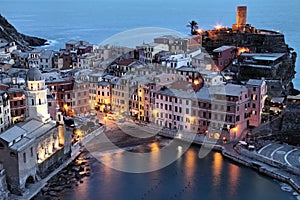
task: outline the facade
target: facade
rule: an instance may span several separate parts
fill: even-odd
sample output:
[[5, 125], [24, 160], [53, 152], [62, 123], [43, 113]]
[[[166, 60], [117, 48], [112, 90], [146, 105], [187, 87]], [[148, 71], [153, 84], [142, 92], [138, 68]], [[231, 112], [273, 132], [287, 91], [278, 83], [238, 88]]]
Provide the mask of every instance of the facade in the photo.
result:
[[[74, 82], [73, 78], [67, 77], [62, 77], [60, 74], [56, 73], [45, 73], [44, 76], [46, 76], [46, 83], [49, 93], [52, 97], [52, 98], [56, 100], [56, 106], [66, 115], [71, 116], [75, 115], [72, 109], [73, 97], [73, 92]], [[50, 108], [54, 108], [50, 100], [51, 105]], [[50, 113], [54, 113], [54, 110], [50, 112]]]
[[126, 75], [118, 79], [113, 80], [111, 83], [112, 84], [111, 87], [112, 105], [112, 109], [113, 111], [121, 114], [125, 113], [125, 114], [129, 115], [129, 102], [131, 95], [134, 91], [130, 91], [135, 88], [133, 88], [133, 86], [130, 81], [131, 80], [134, 78], [133, 75]]
[[181, 38], [176, 36], [170, 35], [165, 35], [165, 36], [154, 38], [154, 43], [160, 44], [164, 44], [168, 45], [168, 48], [171, 53], [182, 53], [191, 50], [198, 49], [202, 47], [202, 35], [200, 35], [190, 36], [185, 38]]
[[156, 93], [155, 110], [153, 111], [155, 118], [155, 124], [172, 129], [182, 130], [187, 132], [192, 130], [191, 127], [191, 113], [192, 99], [196, 97], [193, 89], [190, 83], [186, 82], [176, 82], [169, 88], [163, 87]]
[[15, 62], [14, 66], [18, 67], [29, 68], [29, 53], [25, 52], [21, 52], [20, 50], [16, 50], [11, 53], [11, 57], [14, 61]]
[[167, 57], [163, 62], [162, 60], [162, 65], [172, 68], [176, 68], [175, 69], [179, 68], [183, 66], [191, 66], [192, 58], [185, 54], [177, 54], [175, 55], [171, 55]]
[[213, 59], [219, 71], [221, 71], [232, 62], [232, 60], [236, 57], [237, 53], [237, 48], [233, 46], [223, 46], [218, 48], [214, 50], [213, 51]]
[[40, 51], [36, 49], [33, 50], [29, 52], [29, 56], [28, 60], [29, 68], [35, 67], [39, 66], [39, 58], [41, 51]]
[[244, 53], [239, 56], [238, 63], [240, 69], [239, 69], [242, 77], [245, 77], [253, 79], [262, 78], [271, 79], [275, 79], [280, 80], [282, 77], [283, 69], [283, 61], [285, 57], [285, 53]]
[[111, 109], [111, 86], [109, 82], [103, 81], [99, 81], [98, 84], [96, 94], [97, 94], [96, 98], [96, 102], [98, 109], [102, 112], [103, 112], [107, 111]]
[[97, 106], [98, 101], [97, 97], [98, 82], [102, 81], [102, 73], [96, 73], [92, 72], [88, 75], [89, 83], [89, 101], [90, 107], [93, 111]]
[[68, 111], [72, 109], [72, 111], [74, 114], [75, 115], [83, 115], [88, 113], [91, 109], [89, 102], [89, 82], [79, 81], [75, 81], [73, 90], [72, 99], [72, 103], [70, 107], [68, 106], [66, 107]]
[[139, 52], [139, 60], [144, 63], [152, 63], [154, 61], [155, 57], [156, 54], [162, 51], [169, 51], [169, 46], [167, 44], [151, 43], [149, 44], [145, 44], [141, 46], [138, 46], [137, 48]]
[[250, 116], [249, 123], [250, 126], [254, 126], [256, 127], [260, 125], [261, 123], [261, 116], [263, 108], [264, 108], [267, 91], [267, 86], [265, 81], [264, 80], [260, 80], [250, 79], [247, 83], [246, 85], [249, 91], [250, 102], [250, 106], [252, 111]]
[[16, 88], [12, 88], [8, 89], [8, 93], [10, 98], [11, 119], [13, 125], [14, 124], [21, 121], [24, 121], [26, 116], [27, 116], [27, 111], [26, 107], [27, 103], [26, 102], [26, 98], [24, 89]]
[[0, 132], [2, 132], [9, 128], [10, 124], [11, 125], [10, 102], [8, 93], [5, 91], [0, 90]]
[[55, 67], [54, 58], [55, 54], [54, 51], [50, 50], [46, 50], [42, 52], [41, 53], [39, 57], [39, 67], [41, 70], [50, 69], [54, 68]]
[[228, 140], [236, 139], [247, 127], [249, 119], [249, 113], [251, 112], [249, 108], [250, 103], [249, 101], [248, 90], [245, 86], [229, 84], [207, 87], [205, 86], [197, 92], [195, 92], [191, 83], [185, 82], [177, 82], [169, 88], [161, 88], [156, 94], [156, 98], [155, 102], [156, 106], [153, 112], [155, 116], [155, 123], [160, 126], [189, 132], [206, 134], [210, 137], [217, 139], [224, 138]]
[[52, 120], [55, 120], [58, 112], [59, 110], [59, 105], [58, 107], [57, 102], [55, 98], [51, 95], [47, 95], [48, 109], [48, 111]]

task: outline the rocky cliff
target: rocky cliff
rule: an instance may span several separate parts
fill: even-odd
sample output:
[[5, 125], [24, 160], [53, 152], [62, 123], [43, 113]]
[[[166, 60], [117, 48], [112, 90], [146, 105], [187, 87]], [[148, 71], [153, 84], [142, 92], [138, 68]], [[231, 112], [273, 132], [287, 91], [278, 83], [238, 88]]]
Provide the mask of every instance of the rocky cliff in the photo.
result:
[[2, 38], [10, 42], [14, 41], [18, 46], [20, 50], [29, 50], [31, 45], [32, 47], [36, 46], [41, 46], [46, 44], [47, 40], [36, 37], [24, 35], [25, 34], [20, 33], [16, 30], [14, 26], [12, 26], [1, 14], [0, 17], [0, 38]]

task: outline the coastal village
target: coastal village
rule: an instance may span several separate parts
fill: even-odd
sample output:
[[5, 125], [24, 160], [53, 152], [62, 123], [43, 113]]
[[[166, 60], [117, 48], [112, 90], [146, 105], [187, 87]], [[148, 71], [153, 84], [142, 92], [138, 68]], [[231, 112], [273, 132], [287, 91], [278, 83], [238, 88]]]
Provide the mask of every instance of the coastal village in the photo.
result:
[[191, 35], [183, 38], [173, 35], [164, 35], [154, 38], [152, 43], [144, 43], [134, 48], [106, 45], [95, 45], [88, 42], [71, 40], [66, 43], [64, 48], [56, 51], [39, 48], [25, 51], [20, 49], [17, 42], [0, 38], [0, 63], [1, 69], [0, 100], [0, 199], [8, 199], [12, 195], [17, 198], [28, 194], [28, 188], [32, 185], [47, 179], [48, 175], [78, 155], [88, 138], [106, 131], [107, 122], [120, 123], [131, 121], [141, 126], [151, 125], [160, 128], [162, 135], [184, 140], [192, 135], [196, 143], [202, 144], [206, 141], [216, 144], [214, 148], [222, 151], [224, 156], [251, 167], [291, 185], [296, 191], [300, 192], [300, 136], [296, 134], [300, 127], [300, 92], [294, 89], [292, 83], [295, 73], [296, 52], [285, 43], [284, 35], [275, 31], [257, 29], [247, 22], [247, 7], [241, 5], [237, 10], [237, 22], [230, 27], [218, 25], [212, 30], [201, 30], [195, 21], [190, 22]]

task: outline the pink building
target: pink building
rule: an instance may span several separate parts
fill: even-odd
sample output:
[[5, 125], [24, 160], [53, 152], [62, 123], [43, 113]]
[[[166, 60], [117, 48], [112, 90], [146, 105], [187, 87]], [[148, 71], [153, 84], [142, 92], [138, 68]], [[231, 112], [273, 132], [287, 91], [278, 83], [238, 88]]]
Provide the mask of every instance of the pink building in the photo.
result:
[[55, 120], [57, 115], [57, 111], [59, 110], [59, 106], [58, 106], [55, 98], [51, 95], [47, 95], [48, 109], [48, 113], [49, 113], [52, 120]]
[[222, 138], [222, 139], [226, 138], [227, 140], [236, 139], [247, 127], [248, 122], [249, 118], [250, 107], [249, 99], [248, 90], [245, 86], [239, 85], [229, 84], [221, 85], [208, 87], [204, 87], [197, 93], [197, 101], [193, 103], [193, 110], [192, 114], [195, 118], [195, 122], [194, 127], [192, 127], [193, 130], [197, 128], [197, 132], [204, 133], [208, 133], [209, 137], [213, 137], [217, 139]]
[[213, 51], [213, 59], [219, 71], [221, 71], [230, 64], [232, 60], [236, 57], [237, 52], [237, 48], [233, 46], [223, 46], [218, 48], [214, 50]]
[[262, 111], [264, 107], [265, 99], [266, 99], [267, 89], [266, 82], [263, 80], [250, 79], [247, 83], [247, 87], [249, 91], [250, 103], [251, 111], [252, 109], [249, 121], [249, 125], [257, 127], [258, 126], [261, 124], [261, 117]]
[[168, 88], [164, 87], [159, 90], [156, 94], [156, 106], [153, 112], [155, 116], [155, 123], [160, 126], [195, 133], [205, 133], [209, 137], [217, 139], [225, 139], [229, 140], [236, 139], [247, 127], [250, 111], [250, 102], [247, 87], [240, 85], [229, 84], [207, 87], [205, 86], [196, 93], [193, 89], [192, 84], [185, 82], [176, 82]]
[[191, 84], [185, 81], [186, 82], [176, 82], [169, 87], [170, 88], [162, 87], [156, 94], [156, 107], [153, 111], [155, 118], [155, 123], [160, 126], [165, 127], [172, 129], [187, 131], [191, 131], [191, 111], [192, 101], [191, 99], [195, 98], [195, 94], [191, 86]]

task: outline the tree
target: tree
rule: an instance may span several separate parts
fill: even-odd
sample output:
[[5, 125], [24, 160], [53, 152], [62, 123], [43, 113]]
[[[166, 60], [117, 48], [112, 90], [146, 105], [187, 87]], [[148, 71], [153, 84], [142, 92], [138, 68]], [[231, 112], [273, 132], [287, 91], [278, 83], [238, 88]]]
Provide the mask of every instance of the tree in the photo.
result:
[[189, 22], [190, 23], [186, 26], [190, 27], [191, 31], [191, 35], [197, 35], [197, 33], [198, 25], [197, 27], [198, 23], [196, 21], [192, 20], [193, 21]]

